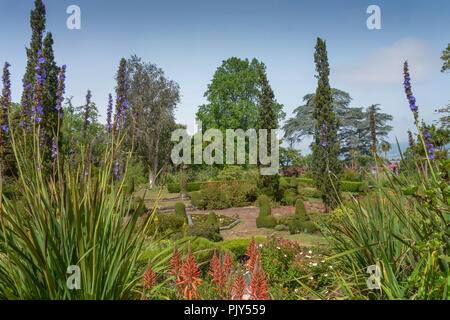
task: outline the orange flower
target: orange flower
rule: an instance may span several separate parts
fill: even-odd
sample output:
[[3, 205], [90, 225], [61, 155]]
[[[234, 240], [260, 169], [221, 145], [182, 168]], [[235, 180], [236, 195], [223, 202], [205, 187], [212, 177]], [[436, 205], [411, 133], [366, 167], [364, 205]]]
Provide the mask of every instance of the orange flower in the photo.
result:
[[145, 297], [145, 294], [146, 290], [149, 294], [151, 290], [155, 283], [156, 278], [156, 274], [153, 270], [151, 265], [151, 261], [149, 259], [147, 268], [144, 274], [144, 289], [142, 295], [142, 299], [146, 298]]
[[196, 261], [191, 252], [190, 245], [190, 241], [188, 244], [188, 254], [182, 267], [180, 271], [180, 275], [182, 279], [178, 284], [179, 287], [184, 287], [183, 295], [190, 300], [192, 300], [193, 294], [198, 300], [197, 286], [200, 286], [202, 280], [199, 278], [200, 274]]
[[253, 300], [267, 300], [269, 299], [268, 294], [266, 278], [261, 266], [260, 261], [257, 260], [253, 271], [250, 285], [250, 289], [249, 291], [250, 295]]
[[243, 275], [241, 274], [239, 274], [235, 281], [233, 285], [232, 296], [233, 294], [233, 300], [242, 300], [246, 286]]

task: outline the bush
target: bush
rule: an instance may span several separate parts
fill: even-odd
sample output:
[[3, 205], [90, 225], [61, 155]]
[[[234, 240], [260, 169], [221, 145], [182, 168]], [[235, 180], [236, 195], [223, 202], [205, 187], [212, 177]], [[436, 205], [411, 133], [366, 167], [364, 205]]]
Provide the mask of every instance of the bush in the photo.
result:
[[355, 193], [360, 191], [358, 190], [365, 185], [363, 182], [357, 182], [345, 181], [341, 181], [340, 190], [346, 192], [351, 192]]
[[361, 181], [362, 175], [355, 170], [349, 169], [345, 169], [342, 178], [343, 181], [350, 181], [357, 182]]
[[296, 200], [298, 196], [295, 190], [291, 189], [288, 189], [284, 191], [282, 200], [281, 202], [286, 205], [292, 205]]
[[264, 227], [265, 228], [273, 228], [276, 226], [277, 222], [275, 218], [273, 216], [269, 215], [267, 216], [258, 216], [258, 218], [256, 220], [256, 224], [258, 228]]
[[205, 203], [205, 208], [210, 210], [211, 209], [223, 209], [231, 207], [231, 204], [229, 200], [228, 194], [220, 187], [216, 185], [206, 188], [202, 189], [201, 192], [202, 197]]
[[169, 193], [179, 193], [181, 191], [180, 184], [178, 183], [168, 183], [167, 185], [167, 189]]
[[271, 207], [270, 206], [271, 200], [268, 196], [263, 194], [264, 195], [260, 195], [257, 199], [257, 201], [256, 203], [258, 207], [267, 206]]
[[273, 228], [277, 231], [283, 231], [288, 229], [288, 227], [286, 225], [282, 224], [278, 224]]
[[214, 242], [222, 241], [223, 237], [217, 232], [216, 232], [215, 228], [211, 226], [201, 225], [194, 225], [192, 226], [188, 226], [186, 229], [186, 235], [188, 236], [201, 237], [210, 240]]
[[304, 188], [299, 187], [299, 194], [306, 198], [321, 198], [322, 194], [321, 193], [318, 189], [309, 187], [302, 187]]
[[296, 201], [296, 205], [294, 217], [295, 218], [302, 222], [309, 220], [309, 218], [306, 211], [306, 208], [302, 199], [297, 199]]
[[191, 199], [191, 204], [200, 209], [204, 209], [206, 208], [206, 204], [202, 196], [202, 195], [201, 191], [194, 191], [190, 193]]
[[306, 232], [311, 233], [317, 231], [315, 224], [311, 221], [307, 213], [303, 200], [299, 199], [296, 202], [296, 208], [295, 213], [293, 218], [288, 225], [290, 234], [294, 234], [300, 232]]
[[220, 228], [218, 220], [216, 215], [214, 212], [210, 212], [208, 215], [207, 222], [206, 220], [206, 225], [210, 227], [213, 227], [216, 232], [219, 233], [220, 233]]
[[242, 180], [244, 173], [244, 169], [240, 166], [232, 165], [226, 167], [222, 170], [221, 170], [217, 176], [218, 179], [222, 181], [233, 181]]
[[187, 216], [185, 206], [183, 202], [178, 202], [174, 204], [175, 215], [183, 219], [183, 221], [187, 220]]

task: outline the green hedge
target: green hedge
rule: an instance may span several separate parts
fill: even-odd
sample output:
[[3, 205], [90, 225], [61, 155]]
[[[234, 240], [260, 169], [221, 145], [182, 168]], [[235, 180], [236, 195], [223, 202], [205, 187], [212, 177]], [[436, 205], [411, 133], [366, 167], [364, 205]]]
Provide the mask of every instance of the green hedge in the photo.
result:
[[[231, 181], [227, 182], [223, 181], [207, 181], [193, 182], [187, 183], [187, 191], [190, 192], [194, 191], [198, 191], [209, 186], [226, 185], [239, 184], [250, 183], [249, 181], [245, 181]], [[367, 184], [363, 182], [341, 181], [341, 191], [348, 192], [362, 192]], [[182, 190], [179, 183], [168, 183], [167, 188], [169, 193], [178, 193]], [[309, 178], [296, 178], [296, 180], [300, 182], [309, 186], [314, 186], [314, 180]], [[293, 180], [288, 177], [281, 177], [284, 187], [293, 187]]]

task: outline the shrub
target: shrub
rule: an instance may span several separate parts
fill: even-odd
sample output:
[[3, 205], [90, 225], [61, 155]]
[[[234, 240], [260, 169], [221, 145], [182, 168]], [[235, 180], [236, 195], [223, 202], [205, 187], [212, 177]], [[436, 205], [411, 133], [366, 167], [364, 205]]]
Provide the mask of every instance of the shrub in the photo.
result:
[[293, 218], [288, 225], [290, 233], [293, 234], [300, 232], [307, 232], [311, 233], [317, 231], [315, 224], [311, 221], [306, 211], [304, 203], [302, 199], [298, 199], [296, 202], [296, 209]]
[[201, 194], [203, 199], [204, 199], [206, 209], [223, 209], [228, 208], [231, 206], [228, 195], [222, 188], [216, 185], [201, 190]]
[[299, 187], [299, 194], [307, 198], [321, 198], [321, 193], [318, 189], [309, 187], [302, 187], [304, 188]]
[[214, 212], [210, 212], [208, 215], [207, 222], [206, 220], [206, 225], [214, 228], [214, 230], [218, 233], [220, 232], [220, 228], [218, 220], [216, 215]]
[[258, 199], [258, 200], [260, 207], [259, 214], [256, 220], [256, 224], [258, 228], [262, 227], [271, 228], [275, 227], [276, 223], [276, 219], [272, 216], [271, 215], [271, 208], [269, 202], [270, 199], [266, 196], [265, 195], [261, 195]]
[[178, 183], [168, 183], [167, 185], [167, 189], [169, 193], [179, 193], [181, 191], [180, 184]]
[[345, 169], [342, 178], [343, 181], [350, 181], [357, 182], [361, 181], [362, 175], [355, 170], [349, 169]]
[[202, 196], [202, 195], [201, 191], [194, 191], [190, 193], [191, 199], [191, 204], [200, 209], [204, 209], [206, 208], [206, 204]]
[[256, 203], [258, 207], [266, 206], [266, 205], [270, 207], [271, 200], [268, 196], [263, 194], [264, 195], [260, 195], [257, 199], [257, 201]]
[[275, 218], [272, 216], [271, 215], [263, 216], [259, 215], [256, 220], [256, 224], [258, 228], [264, 227], [265, 228], [273, 228], [275, 227], [277, 223]]
[[350, 192], [354, 192], [354, 193], [358, 192], [360, 187], [364, 186], [364, 183], [362, 182], [343, 181], [342, 182], [341, 180], [340, 190], [343, 191]]
[[306, 208], [302, 199], [297, 199], [296, 201], [296, 205], [294, 217], [295, 218], [302, 222], [309, 220], [309, 218], [306, 211]]
[[284, 191], [282, 200], [281, 202], [287, 205], [292, 205], [295, 201], [298, 196], [294, 189], [288, 189]]
[[187, 220], [187, 217], [186, 210], [185, 206], [183, 202], [178, 202], [174, 204], [175, 215], [183, 219], [183, 221]]
[[191, 226], [186, 227], [186, 235], [188, 236], [201, 237], [210, 240], [214, 242], [222, 241], [223, 237], [217, 232], [216, 231], [214, 227], [205, 225], [195, 225]]
[[283, 231], [288, 229], [288, 227], [286, 225], [282, 224], [278, 224], [273, 228], [277, 231]]
[[297, 178], [293, 177], [291, 177], [289, 182], [289, 186], [292, 188], [296, 189], [298, 185], [299, 181], [298, 182]]
[[222, 181], [235, 181], [240, 180], [243, 178], [244, 172], [243, 168], [240, 166], [233, 165], [225, 167], [223, 170], [221, 170], [217, 176], [218, 179]]

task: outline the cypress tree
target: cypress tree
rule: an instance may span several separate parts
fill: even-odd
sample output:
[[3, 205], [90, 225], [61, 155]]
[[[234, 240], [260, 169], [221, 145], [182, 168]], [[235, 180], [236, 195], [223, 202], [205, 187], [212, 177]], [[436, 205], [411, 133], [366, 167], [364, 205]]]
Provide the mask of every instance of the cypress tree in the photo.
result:
[[[259, 129], [276, 129], [278, 126], [277, 119], [278, 117], [275, 109], [276, 103], [274, 94], [269, 84], [264, 65], [263, 65], [258, 68], [259, 82], [261, 90], [258, 94], [259, 100], [259, 110], [258, 108], [260, 122]], [[258, 181], [258, 186], [262, 193], [270, 195], [277, 201], [281, 199], [281, 192], [279, 186], [279, 177], [278, 173], [273, 175], [260, 175]], [[271, 155], [271, 138], [268, 131], [267, 140], [267, 151], [269, 158]], [[261, 167], [262, 163], [259, 163], [259, 167]]]
[[[22, 105], [24, 117], [31, 108], [31, 92], [36, 81], [35, 76], [35, 69], [38, 57], [38, 53], [41, 49], [42, 56], [45, 60], [43, 67], [44, 69], [44, 82], [42, 96], [42, 112], [43, 120], [41, 123], [41, 133], [43, 141], [43, 162], [44, 168], [50, 168], [52, 163], [51, 153], [52, 145], [52, 139], [56, 134], [58, 121], [58, 117], [60, 113], [57, 109], [58, 89], [58, 75], [60, 71], [54, 60], [55, 59], [53, 48], [54, 41], [51, 33], [47, 33], [44, 39], [46, 16], [46, 10], [42, 0], [35, 0], [35, 7], [30, 14], [30, 24], [32, 31], [30, 47], [26, 49], [28, 61], [27, 62], [26, 72], [24, 76], [23, 83], [24, 88], [22, 96]], [[57, 140], [62, 142], [62, 139]]]
[[337, 137], [337, 133], [339, 125], [339, 121], [336, 117], [332, 107], [332, 97], [329, 82], [329, 67], [325, 41], [317, 37], [314, 58], [316, 68], [318, 84], [314, 98], [314, 108], [313, 116], [316, 121], [313, 146], [313, 168], [315, 184], [316, 188], [321, 191], [323, 201], [327, 210], [336, 207], [340, 196], [339, 185], [339, 176], [342, 171], [342, 165], [338, 159], [340, 146]]
[[31, 40], [30, 47], [26, 49], [27, 61], [26, 72], [24, 76], [24, 93], [22, 97], [22, 105], [23, 105], [29, 108], [31, 105], [31, 99], [30, 101], [32, 85], [33, 85], [35, 81], [35, 68], [37, 61], [37, 56], [38, 50], [42, 50], [43, 35], [45, 30], [46, 14], [46, 10], [42, 0], [35, 0], [35, 8], [31, 11], [30, 16], [30, 24], [32, 31], [32, 35]]

